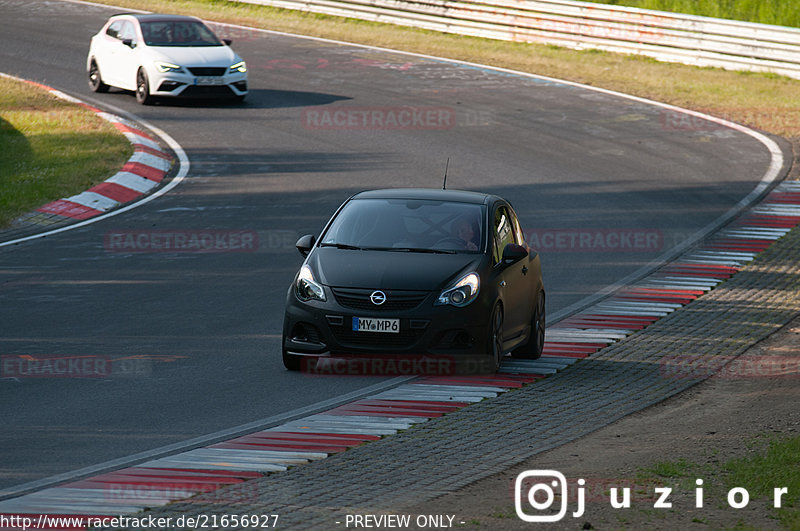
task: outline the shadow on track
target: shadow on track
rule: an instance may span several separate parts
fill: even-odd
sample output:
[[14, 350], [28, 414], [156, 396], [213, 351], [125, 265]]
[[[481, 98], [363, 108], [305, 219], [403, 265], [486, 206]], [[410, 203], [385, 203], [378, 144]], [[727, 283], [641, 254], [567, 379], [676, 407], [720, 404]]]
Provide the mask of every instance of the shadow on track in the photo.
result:
[[[271, 109], [325, 105], [339, 101], [353, 99], [346, 96], [314, 92], [261, 89], [251, 89], [243, 102], [233, 98], [163, 98], [155, 97], [153, 106], [194, 108], [239, 107], [250, 109]], [[111, 94], [121, 94], [134, 96], [134, 92], [125, 90], [112, 90]]]

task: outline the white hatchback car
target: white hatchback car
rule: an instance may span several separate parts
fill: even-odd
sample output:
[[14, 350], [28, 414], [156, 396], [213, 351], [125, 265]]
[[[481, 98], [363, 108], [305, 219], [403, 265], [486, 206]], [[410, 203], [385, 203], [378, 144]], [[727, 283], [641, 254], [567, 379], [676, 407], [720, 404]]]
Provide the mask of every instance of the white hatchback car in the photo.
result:
[[122, 14], [111, 17], [100, 31], [92, 37], [87, 62], [90, 89], [96, 92], [106, 92], [110, 86], [135, 91], [137, 100], [142, 104], [150, 104], [155, 96], [214, 98], [221, 97], [243, 100], [248, 91], [246, 63], [230, 47], [230, 40], [221, 40], [199, 19], [189, 16], [149, 14]]

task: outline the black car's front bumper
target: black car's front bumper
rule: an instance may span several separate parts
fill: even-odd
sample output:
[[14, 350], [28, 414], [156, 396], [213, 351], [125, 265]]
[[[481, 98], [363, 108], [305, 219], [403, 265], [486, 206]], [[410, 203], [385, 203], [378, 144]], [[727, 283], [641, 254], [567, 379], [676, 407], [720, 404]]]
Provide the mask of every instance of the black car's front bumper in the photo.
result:
[[[350, 355], [397, 356], [445, 355], [488, 357], [489, 318], [492, 304], [479, 297], [465, 308], [449, 305], [433, 305], [440, 292], [398, 292], [386, 291], [387, 303], [383, 308], [369, 303], [369, 294], [374, 290], [335, 289], [325, 287], [327, 301], [299, 301], [292, 285], [287, 297], [283, 334], [283, 347], [285, 352], [303, 356]], [[353, 331], [353, 317], [367, 318], [400, 319], [400, 329], [398, 333]], [[392, 307], [391, 302], [403, 299]]]

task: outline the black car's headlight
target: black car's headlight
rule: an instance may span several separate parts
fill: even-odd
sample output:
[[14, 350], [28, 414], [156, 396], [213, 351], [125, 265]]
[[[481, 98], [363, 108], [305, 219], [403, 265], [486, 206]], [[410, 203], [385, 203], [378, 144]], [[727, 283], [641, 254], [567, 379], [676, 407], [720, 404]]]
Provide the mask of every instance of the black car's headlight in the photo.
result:
[[308, 265], [303, 265], [297, 277], [295, 284], [295, 291], [298, 298], [303, 301], [313, 300], [326, 301], [326, 297], [322, 285], [315, 281], [312, 271]]
[[461, 307], [468, 305], [477, 297], [480, 286], [480, 280], [477, 273], [471, 272], [462, 277], [450, 287], [442, 291], [434, 305], [442, 305], [449, 304], [454, 306]]

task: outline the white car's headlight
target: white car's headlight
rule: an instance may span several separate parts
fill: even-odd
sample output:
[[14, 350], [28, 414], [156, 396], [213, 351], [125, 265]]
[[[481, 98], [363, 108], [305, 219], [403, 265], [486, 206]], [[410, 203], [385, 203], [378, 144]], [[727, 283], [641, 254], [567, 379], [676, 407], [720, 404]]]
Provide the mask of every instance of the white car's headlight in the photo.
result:
[[235, 64], [230, 66], [229, 71], [232, 73], [238, 72], [243, 73], [247, 72], [247, 69], [245, 61], [240, 61]]
[[179, 73], [185, 72], [181, 66], [165, 62], [155, 62], [156, 69], [162, 73], [174, 72]]
[[450, 287], [442, 291], [434, 305], [444, 305], [448, 304], [460, 307], [468, 305], [477, 297], [480, 286], [480, 279], [476, 272], [471, 272], [462, 277]]
[[311, 270], [308, 265], [303, 265], [297, 277], [295, 285], [295, 291], [298, 298], [303, 301], [313, 300], [326, 301], [326, 297], [323, 287], [315, 281]]

